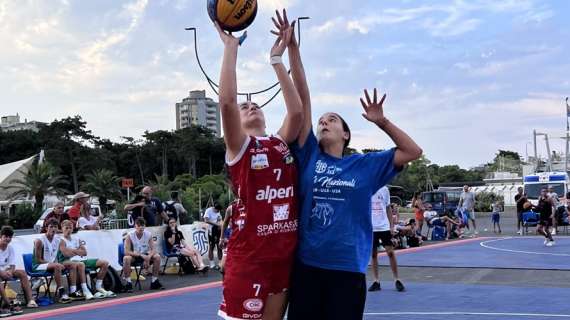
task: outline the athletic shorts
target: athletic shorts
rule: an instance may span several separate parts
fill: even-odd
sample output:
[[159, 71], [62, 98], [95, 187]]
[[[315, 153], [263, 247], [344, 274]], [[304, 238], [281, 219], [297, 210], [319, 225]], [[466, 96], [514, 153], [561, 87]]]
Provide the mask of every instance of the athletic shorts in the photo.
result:
[[495, 223], [499, 223], [500, 221], [500, 214], [498, 213], [493, 213], [492, 216], [492, 222]]
[[219, 227], [213, 226], [212, 227], [211, 233], [209, 236], [209, 241], [210, 245], [212, 248], [216, 246], [218, 246], [220, 238], [220, 233], [221, 231]]
[[85, 266], [88, 269], [94, 270], [97, 269], [97, 263], [98, 259], [88, 259], [81, 261]]
[[265, 304], [268, 296], [282, 293], [288, 291], [292, 266], [292, 261], [267, 262], [257, 263], [246, 261], [236, 260], [228, 255], [225, 267], [225, 271], [223, 281], [223, 299], [217, 314], [224, 319], [262, 319]]
[[294, 267], [289, 298], [288, 320], [356, 320], [363, 319], [363, 315], [366, 297], [366, 282], [364, 273], [322, 269], [306, 265], [298, 261]]
[[[135, 265], [143, 265], [144, 263], [144, 259], [142, 257], [136, 256], [138, 257], [134, 257], [133, 261], [132, 259], [132, 264]], [[152, 265], [154, 261], [154, 259], [150, 259], [149, 264], [150, 265]]]
[[546, 215], [540, 214], [540, 218], [538, 224], [543, 226], [548, 227], [552, 225], [552, 218], [551, 220], [550, 215]]
[[463, 215], [467, 217], [467, 219], [471, 220], [475, 220], [475, 213], [474, 211], [464, 210], [463, 211]]
[[389, 246], [393, 246], [392, 239], [392, 235], [390, 231], [377, 231], [373, 232], [373, 248], [377, 248], [380, 245], [385, 246], [383, 247]]

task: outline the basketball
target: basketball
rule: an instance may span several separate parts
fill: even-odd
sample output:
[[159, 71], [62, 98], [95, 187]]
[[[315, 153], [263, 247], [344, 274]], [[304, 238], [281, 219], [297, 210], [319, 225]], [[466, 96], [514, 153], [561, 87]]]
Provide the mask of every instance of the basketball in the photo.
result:
[[208, 0], [208, 13], [212, 21], [217, 21], [222, 29], [232, 32], [244, 30], [254, 21], [257, 13], [257, 0]]

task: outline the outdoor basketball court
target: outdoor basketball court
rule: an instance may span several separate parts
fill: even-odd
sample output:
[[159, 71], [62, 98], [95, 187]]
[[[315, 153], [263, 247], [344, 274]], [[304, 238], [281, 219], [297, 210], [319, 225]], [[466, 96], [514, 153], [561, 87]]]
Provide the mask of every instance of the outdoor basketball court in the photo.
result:
[[[482, 319], [537, 319], [570, 318], [570, 301], [568, 297], [570, 290], [569, 274], [570, 266], [570, 237], [557, 237], [555, 247], [544, 247], [540, 237], [504, 237], [500, 238], [480, 238], [441, 243], [423, 247], [398, 251], [398, 258], [403, 279], [406, 285], [406, 292], [396, 292], [391, 281], [382, 282], [382, 291], [368, 294], [364, 319], [434, 319], [451, 318], [459, 320]], [[216, 314], [221, 294], [221, 281], [201, 285], [57, 309], [20, 316], [11, 319], [72, 319], [76, 320], [101, 319], [217, 319]], [[497, 282], [485, 280], [483, 275], [497, 277]], [[380, 274], [385, 277], [391, 273], [383, 267]], [[385, 264], [388, 260], [380, 254], [380, 262]]]

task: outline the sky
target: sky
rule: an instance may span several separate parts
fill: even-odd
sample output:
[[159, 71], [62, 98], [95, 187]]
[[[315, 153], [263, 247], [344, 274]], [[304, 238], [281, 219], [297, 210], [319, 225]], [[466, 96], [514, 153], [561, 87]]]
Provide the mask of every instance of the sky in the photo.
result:
[[[288, 8], [290, 17], [309, 16], [301, 24], [301, 50], [311, 92], [314, 119], [328, 111], [338, 112], [348, 121], [353, 133], [351, 147], [388, 149], [394, 144], [384, 133], [363, 118], [359, 100], [364, 88], [376, 88], [387, 93], [385, 115], [415, 139], [432, 162], [442, 165], [456, 164], [466, 169], [491, 161], [499, 149], [531, 153], [532, 130], [550, 133], [552, 149], [564, 150], [565, 112], [564, 96], [570, 96], [570, 1], [496, 0], [387, 1], [373, 0], [350, 1], [332, 0], [259, 0], [259, 11], [255, 21], [248, 29], [248, 38], [238, 52], [238, 84], [240, 91], [259, 91], [277, 80], [269, 64], [269, 51], [273, 43], [271, 16], [276, 8]], [[223, 47], [206, 11], [206, 0], [99, 0], [95, 1], [63, 0], [0, 0], [0, 115], [20, 114], [21, 118], [46, 122], [80, 114], [94, 134], [118, 142], [121, 136], [139, 137], [147, 130], [175, 130], [175, 103], [187, 96], [190, 90], [207, 89], [208, 96], [218, 100], [198, 68], [192, 35], [184, 27], [197, 27], [200, 60], [211, 78], [218, 81]], [[277, 132], [284, 115], [284, 101], [279, 97], [265, 109], [268, 132]], [[545, 156], [545, 146], [541, 141], [538, 152]], [[267, 97], [257, 96], [253, 99], [264, 103]]]

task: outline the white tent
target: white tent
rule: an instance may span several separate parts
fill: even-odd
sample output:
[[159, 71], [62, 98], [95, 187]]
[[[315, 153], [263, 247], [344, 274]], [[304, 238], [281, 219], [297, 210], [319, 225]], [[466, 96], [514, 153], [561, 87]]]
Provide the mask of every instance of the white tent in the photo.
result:
[[33, 162], [37, 155], [32, 156], [32, 157], [22, 160], [2, 165], [0, 165], [0, 200], [7, 200], [9, 194], [14, 191], [8, 189], [7, 191], [4, 187], [10, 186], [10, 182], [15, 179], [22, 179], [24, 175], [28, 170], [28, 168]]

